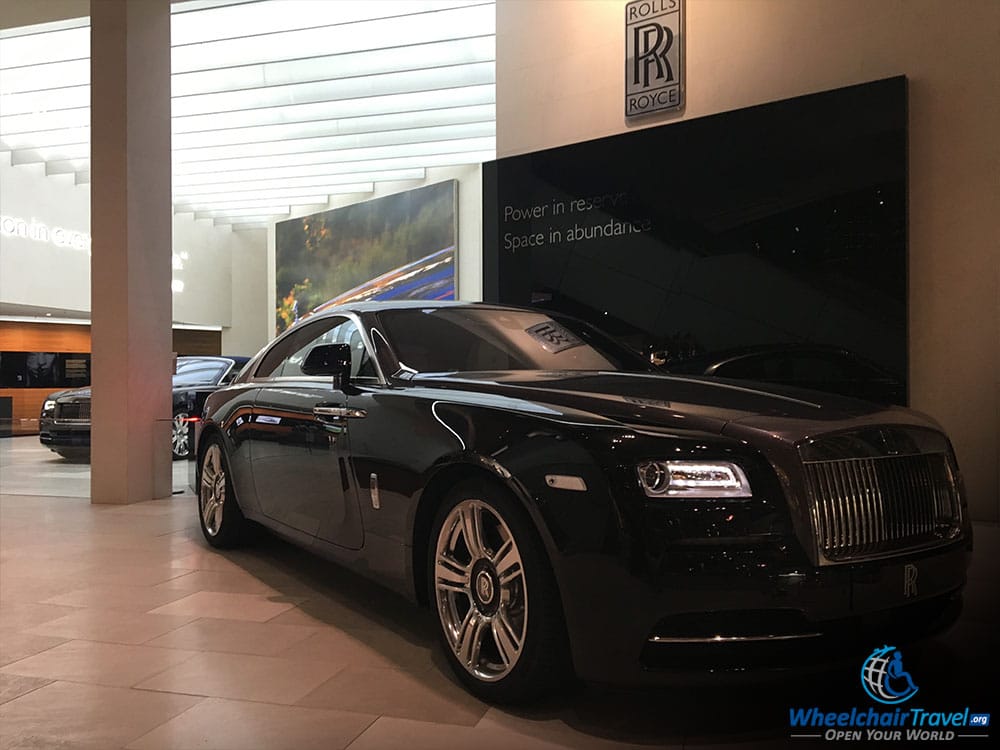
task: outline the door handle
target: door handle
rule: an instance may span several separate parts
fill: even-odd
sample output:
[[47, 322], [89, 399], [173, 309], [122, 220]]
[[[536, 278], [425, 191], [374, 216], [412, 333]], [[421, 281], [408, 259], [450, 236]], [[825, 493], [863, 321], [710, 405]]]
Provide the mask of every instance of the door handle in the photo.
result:
[[367, 416], [367, 412], [361, 409], [347, 407], [325, 406], [316, 406], [312, 409], [314, 416], [322, 420], [325, 418], [330, 419], [337, 420], [345, 418], [363, 418]]

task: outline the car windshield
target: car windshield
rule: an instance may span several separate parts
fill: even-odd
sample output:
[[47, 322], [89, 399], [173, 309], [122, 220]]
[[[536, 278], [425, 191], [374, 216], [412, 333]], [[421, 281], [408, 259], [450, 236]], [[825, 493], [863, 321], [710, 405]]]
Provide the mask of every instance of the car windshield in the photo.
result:
[[217, 384], [230, 365], [228, 361], [211, 359], [182, 359], [177, 359], [177, 368], [173, 378], [173, 388]]
[[518, 370], [606, 370], [643, 371], [648, 369], [641, 357], [616, 343], [604, 334], [576, 320], [542, 312], [487, 308], [417, 308], [385, 311], [379, 315], [384, 330], [401, 364], [422, 373]]

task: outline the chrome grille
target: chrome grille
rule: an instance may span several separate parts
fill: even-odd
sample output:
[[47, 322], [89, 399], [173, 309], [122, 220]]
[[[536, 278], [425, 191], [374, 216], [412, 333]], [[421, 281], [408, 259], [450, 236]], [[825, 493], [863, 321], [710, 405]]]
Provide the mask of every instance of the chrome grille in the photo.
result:
[[91, 417], [91, 403], [88, 399], [87, 401], [82, 401], [62, 403], [57, 403], [54, 414], [55, 420], [70, 421], [90, 421]]
[[807, 485], [813, 501], [813, 519], [820, 550], [829, 561], [840, 561], [935, 545], [954, 536], [958, 532], [961, 516], [959, 497], [947, 455], [938, 453], [915, 454], [804, 462]]

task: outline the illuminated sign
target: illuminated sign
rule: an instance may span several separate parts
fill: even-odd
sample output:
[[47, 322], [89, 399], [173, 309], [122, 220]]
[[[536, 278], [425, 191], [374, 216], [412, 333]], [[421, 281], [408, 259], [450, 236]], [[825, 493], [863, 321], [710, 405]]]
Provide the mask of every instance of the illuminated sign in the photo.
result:
[[23, 218], [4, 215], [0, 215], [0, 236], [7, 237], [16, 237], [90, 253], [91, 247], [91, 237], [89, 233], [72, 230], [61, 227], [51, 227], [33, 218], [29, 221]]

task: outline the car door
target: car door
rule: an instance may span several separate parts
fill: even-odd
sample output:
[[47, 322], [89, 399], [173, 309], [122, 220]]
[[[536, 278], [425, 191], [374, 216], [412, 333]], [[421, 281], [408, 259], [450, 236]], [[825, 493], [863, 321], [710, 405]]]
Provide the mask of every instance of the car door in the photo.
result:
[[255, 374], [255, 380], [261, 386], [253, 407], [250, 453], [257, 499], [265, 515], [302, 535], [315, 538], [322, 527], [324, 540], [346, 548], [359, 549], [363, 542], [363, 529], [348, 465], [349, 415], [346, 393], [329, 377], [311, 377], [302, 373], [301, 366], [313, 346], [351, 341], [358, 329], [351, 318], [338, 316], [307, 323], [283, 340], [263, 358]]

